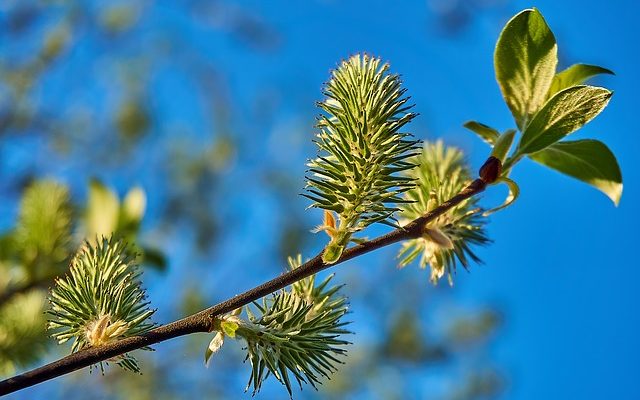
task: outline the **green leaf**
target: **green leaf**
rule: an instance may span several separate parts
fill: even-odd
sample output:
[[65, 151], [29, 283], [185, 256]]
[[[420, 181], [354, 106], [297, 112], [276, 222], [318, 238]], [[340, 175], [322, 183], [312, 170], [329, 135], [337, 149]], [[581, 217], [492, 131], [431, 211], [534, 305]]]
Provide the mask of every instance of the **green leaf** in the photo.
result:
[[577, 140], [556, 143], [541, 151], [530, 155], [533, 160], [558, 171], [587, 183], [593, 186], [607, 195], [617, 206], [621, 197], [623, 186], [621, 172], [614, 154], [602, 142], [595, 140]]
[[551, 97], [556, 93], [569, 87], [582, 84], [592, 77], [601, 74], [615, 74], [610, 70], [599, 66], [584, 64], [575, 64], [554, 76], [551, 86], [547, 95], [547, 99]]
[[224, 334], [221, 332], [217, 332], [207, 347], [205, 351], [205, 365], [209, 366], [208, 365], [210, 359], [212, 355], [216, 353], [222, 346], [224, 342]]
[[144, 190], [140, 187], [136, 186], [128, 191], [122, 203], [121, 218], [122, 224], [126, 225], [139, 223], [142, 219], [144, 215], [146, 207], [146, 195]]
[[467, 121], [463, 126], [468, 129], [475, 133], [488, 144], [494, 145], [500, 135], [498, 131], [484, 124], [480, 123], [476, 121]]
[[527, 154], [539, 151], [558, 141], [567, 135], [577, 130], [597, 116], [606, 106], [612, 95], [611, 91], [603, 88], [590, 86], [573, 86], [554, 95], [535, 116], [524, 132], [518, 150], [518, 154]]
[[506, 131], [499, 137], [494, 146], [491, 155], [492, 156], [498, 159], [502, 162], [504, 162], [505, 158], [511, 149], [515, 137], [516, 131], [513, 129], [511, 129]]
[[239, 324], [236, 322], [229, 320], [223, 320], [221, 323], [221, 328], [224, 333], [228, 336], [232, 338], [235, 338], [235, 333], [238, 328], [239, 328]]
[[167, 267], [167, 261], [165, 256], [163, 252], [156, 248], [142, 246], [141, 251], [142, 249], [142, 264], [153, 268], [159, 271], [166, 271]]
[[506, 177], [501, 177], [496, 180], [495, 184], [504, 183], [508, 186], [509, 192], [503, 204], [495, 208], [488, 210], [483, 213], [483, 216], [486, 217], [496, 212], [504, 209], [508, 207], [514, 203], [517, 199], [519, 197], [520, 191], [519, 187], [516, 182]]
[[553, 34], [550, 30], [540, 12], [536, 9], [528, 9], [518, 14], [509, 21], [501, 33], [496, 46], [494, 58], [496, 77], [504, 98], [513, 115], [520, 130], [524, 129], [533, 114], [537, 112], [544, 102], [556, 70], [557, 62], [557, 45]]

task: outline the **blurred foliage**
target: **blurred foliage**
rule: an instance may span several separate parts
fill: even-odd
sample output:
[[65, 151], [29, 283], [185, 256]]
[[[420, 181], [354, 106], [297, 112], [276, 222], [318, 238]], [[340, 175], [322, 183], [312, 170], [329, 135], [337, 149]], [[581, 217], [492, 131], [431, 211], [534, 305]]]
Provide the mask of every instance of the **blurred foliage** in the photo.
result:
[[43, 312], [45, 304], [45, 294], [43, 290], [32, 290], [25, 293], [17, 294], [0, 307], [0, 375], [7, 376], [14, 374], [19, 368], [37, 361], [45, 351], [48, 341], [44, 333], [45, 319]]
[[27, 188], [21, 201], [17, 224], [13, 237], [13, 250], [17, 252], [25, 268], [27, 279], [37, 279], [50, 273], [52, 268], [59, 272], [64, 264], [70, 250], [71, 234], [71, 208], [69, 202], [68, 187], [53, 181], [46, 180], [34, 183]]

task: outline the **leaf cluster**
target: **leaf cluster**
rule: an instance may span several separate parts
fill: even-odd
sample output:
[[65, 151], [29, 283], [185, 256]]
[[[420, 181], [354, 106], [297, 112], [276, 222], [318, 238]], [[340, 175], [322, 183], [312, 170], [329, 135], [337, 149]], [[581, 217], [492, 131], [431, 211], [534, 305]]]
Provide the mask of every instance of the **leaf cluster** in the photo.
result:
[[[600, 74], [613, 74], [609, 69], [587, 64], [575, 64], [560, 72], [556, 72], [558, 61], [556, 39], [538, 9], [528, 9], [514, 16], [506, 25], [497, 42], [494, 59], [496, 77], [506, 103], [511, 111], [521, 136], [513, 154], [506, 160], [503, 175], [507, 176], [511, 167], [526, 155], [535, 161], [593, 186], [604, 193], [617, 205], [622, 193], [622, 176], [615, 157], [604, 143], [592, 139], [559, 142], [592, 120], [606, 107], [612, 95], [608, 89], [584, 84], [591, 78]], [[491, 145], [495, 145], [501, 135], [497, 130], [471, 120], [465, 126], [475, 132]], [[513, 196], [513, 182], [509, 182]]]

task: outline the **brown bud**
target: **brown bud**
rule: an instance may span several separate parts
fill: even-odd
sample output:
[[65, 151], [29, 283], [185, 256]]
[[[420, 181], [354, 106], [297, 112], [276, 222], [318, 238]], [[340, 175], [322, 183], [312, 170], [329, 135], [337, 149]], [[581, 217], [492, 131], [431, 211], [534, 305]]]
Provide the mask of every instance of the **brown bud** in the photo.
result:
[[479, 171], [479, 175], [482, 181], [488, 184], [495, 182], [501, 174], [502, 170], [502, 163], [498, 158], [491, 156], [486, 161], [482, 166]]

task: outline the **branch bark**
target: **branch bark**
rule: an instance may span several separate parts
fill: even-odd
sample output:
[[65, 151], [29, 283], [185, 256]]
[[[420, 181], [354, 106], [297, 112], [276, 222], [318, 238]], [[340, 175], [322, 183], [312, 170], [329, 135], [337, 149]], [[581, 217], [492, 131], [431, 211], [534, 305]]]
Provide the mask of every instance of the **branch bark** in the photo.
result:
[[232, 298], [190, 316], [156, 328], [146, 334], [127, 338], [98, 347], [93, 347], [77, 352], [51, 363], [0, 382], [0, 395], [11, 393], [66, 374], [91, 365], [137, 349], [188, 334], [211, 331], [215, 318], [241, 307], [325, 269], [359, 256], [403, 240], [420, 237], [426, 224], [443, 214], [463, 201], [483, 191], [487, 185], [482, 179], [476, 179], [458, 194], [440, 205], [430, 212], [416, 219], [404, 226], [379, 237], [346, 249], [336, 263], [326, 265], [322, 260], [322, 252], [299, 267]]

